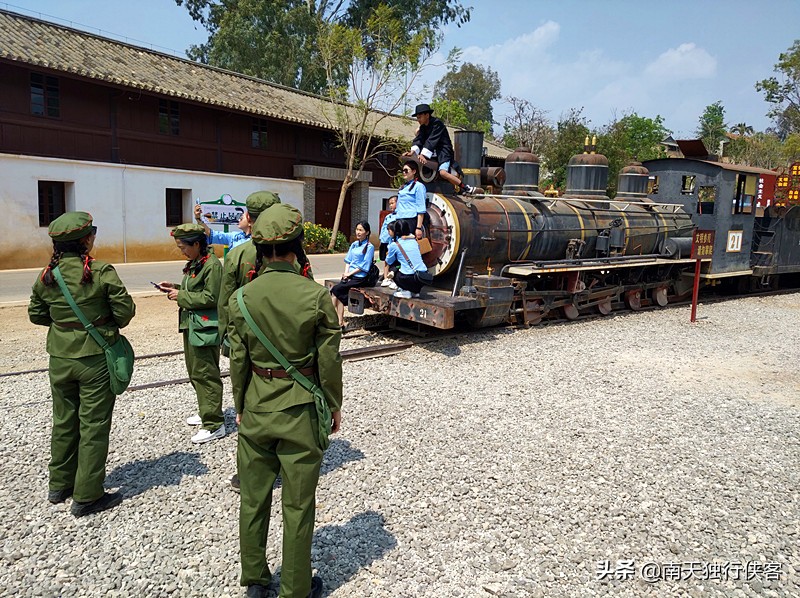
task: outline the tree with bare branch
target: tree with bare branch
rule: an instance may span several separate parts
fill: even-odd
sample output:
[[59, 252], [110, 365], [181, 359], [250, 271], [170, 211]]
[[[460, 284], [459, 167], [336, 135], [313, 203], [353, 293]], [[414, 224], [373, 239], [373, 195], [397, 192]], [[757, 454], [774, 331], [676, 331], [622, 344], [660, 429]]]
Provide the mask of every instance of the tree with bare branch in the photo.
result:
[[[432, 44], [429, 31], [421, 31], [409, 37], [398, 10], [381, 3], [358, 28], [339, 23], [319, 22], [318, 47], [327, 78], [326, 101], [322, 114], [336, 134], [337, 140], [345, 155], [345, 175], [342, 183], [335, 216], [329, 249], [333, 250], [333, 244], [340, 225], [342, 211], [347, 192], [370, 162], [381, 164], [376, 158], [383, 153], [398, 154], [402, 142], [388, 130], [389, 119], [400, 109], [422, 70], [427, 66], [438, 45]], [[347, 84], [341, 84], [343, 71], [347, 77]]]

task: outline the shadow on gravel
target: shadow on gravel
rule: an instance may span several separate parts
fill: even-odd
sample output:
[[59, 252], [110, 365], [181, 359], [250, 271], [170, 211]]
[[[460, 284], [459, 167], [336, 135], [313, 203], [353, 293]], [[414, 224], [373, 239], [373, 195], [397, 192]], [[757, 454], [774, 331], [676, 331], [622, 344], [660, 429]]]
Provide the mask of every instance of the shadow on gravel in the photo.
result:
[[119, 487], [122, 494], [127, 498], [139, 495], [154, 487], [179, 485], [184, 476], [198, 476], [208, 473], [208, 467], [200, 461], [200, 454], [180, 451], [171, 453], [155, 459], [133, 461], [115, 469], [106, 477], [107, 486]]
[[[363, 452], [358, 449], [352, 447], [350, 441], [339, 439], [332, 439], [329, 447], [324, 454], [320, 472], [321, 476], [332, 472], [346, 463], [360, 460], [364, 458]], [[276, 489], [281, 487], [281, 478], [279, 474], [272, 488]]]
[[[312, 566], [317, 568], [319, 576], [323, 579], [324, 587], [323, 596], [328, 596], [342, 586], [361, 569], [380, 559], [397, 545], [395, 537], [386, 530], [384, 516], [376, 511], [366, 511], [355, 516], [343, 525], [331, 525], [320, 527], [315, 531], [312, 543]], [[280, 568], [275, 574], [270, 596], [277, 595], [279, 583]]]

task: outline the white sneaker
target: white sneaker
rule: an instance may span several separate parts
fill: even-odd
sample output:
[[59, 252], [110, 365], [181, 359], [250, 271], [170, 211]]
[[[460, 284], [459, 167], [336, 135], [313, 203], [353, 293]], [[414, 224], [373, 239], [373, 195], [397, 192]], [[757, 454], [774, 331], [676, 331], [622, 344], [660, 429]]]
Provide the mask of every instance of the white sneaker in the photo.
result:
[[406, 290], [397, 290], [393, 295], [394, 297], [401, 298], [410, 299], [412, 296], [411, 292]]
[[211, 431], [204, 429], [200, 430], [198, 433], [191, 437], [191, 443], [200, 444], [223, 438], [226, 434], [225, 426], [224, 424], [215, 431]]
[[388, 287], [392, 284], [392, 280], [389, 278], [384, 278], [384, 279], [381, 284], [381, 287]]
[[412, 296], [412, 298], [419, 298], [420, 296], [420, 294], [418, 293], [413, 293]]
[[203, 425], [202, 424], [202, 420], [200, 415], [196, 414], [196, 415], [191, 416], [186, 419], [186, 423], [191, 426]]
[[392, 280], [388, 286], [391, 290], [397, 290], [397, 284], [393, 281]]

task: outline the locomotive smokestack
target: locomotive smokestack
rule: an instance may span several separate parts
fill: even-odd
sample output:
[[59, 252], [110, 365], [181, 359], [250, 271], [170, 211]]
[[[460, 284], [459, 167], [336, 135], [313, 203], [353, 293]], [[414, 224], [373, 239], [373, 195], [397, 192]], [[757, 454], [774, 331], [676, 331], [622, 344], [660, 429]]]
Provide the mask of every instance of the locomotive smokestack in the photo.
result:
[[455, 159], [461, 166], [464, 176], [463, 182], [474, 187], [479, 187], [481, 183], [480, 178], [480, 171], [482, 159], [483, 142], [484, 136], [482, 132], [478, 131], [455, 131], [454, 138], [454, 145]]

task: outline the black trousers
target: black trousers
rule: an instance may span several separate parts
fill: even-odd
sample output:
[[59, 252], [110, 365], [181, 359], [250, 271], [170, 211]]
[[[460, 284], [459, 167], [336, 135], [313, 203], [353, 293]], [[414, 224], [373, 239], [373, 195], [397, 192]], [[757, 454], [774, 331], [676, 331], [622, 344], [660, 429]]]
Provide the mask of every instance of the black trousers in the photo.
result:
[[418, 281], [415, 274], [404, 274], [399, 271], [395, 273], [394, 280], [398, 287], [400, 289], [409, 291], [413, 293], [419, 293], [424, 286], [425, 285]]

